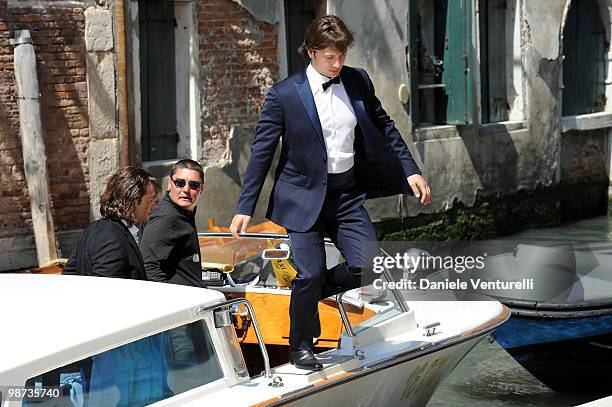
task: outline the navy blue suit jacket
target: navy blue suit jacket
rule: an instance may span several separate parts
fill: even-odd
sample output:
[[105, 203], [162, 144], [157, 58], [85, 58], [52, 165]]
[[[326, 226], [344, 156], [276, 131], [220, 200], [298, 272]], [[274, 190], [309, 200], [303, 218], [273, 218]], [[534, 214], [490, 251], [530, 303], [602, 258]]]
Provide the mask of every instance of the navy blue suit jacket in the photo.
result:
[[[283, 227], [300, 232], [308, 230], [316, 221], [320, 213], [326, 193], [327, 173], [327, 152], [313, 95], [306, 74], [302, 71], [273, 86], [269, 91], [259, 118], [249, 160], [237, 206], [237, 213], [252, 216], [279, 141], [283, 139], [273, 190], [270, 197], [266, 217]], [[355, 177], [357, 186], [365, 192], [368, 198], [388, 196], [402, 193], [413, 194], [405, 178], [420, 172], [399, 132], [376, 96], [373, 85], [364, 69], [343, 66], [340, 77], [352, 104], [358, 124], [355, 133]]]

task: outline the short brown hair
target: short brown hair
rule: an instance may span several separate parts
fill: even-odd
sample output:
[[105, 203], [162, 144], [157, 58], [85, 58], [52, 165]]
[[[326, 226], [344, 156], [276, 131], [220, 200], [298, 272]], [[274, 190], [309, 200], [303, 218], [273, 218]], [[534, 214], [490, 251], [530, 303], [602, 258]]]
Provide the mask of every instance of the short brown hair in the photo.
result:
[[172, 178], [177, 169], [184, 169], [193, 170], [198, 172], [200, 176], [200, 179], [203, 183], [204, 179], [204, 172], [202, 166], [197, 162], [193, 160], [189, 159], [182, 159], [173, 165], [170, 172], [170, 177]]
[[136, 221], [135, 215], [136, 206], [147, 193], [148, 184], [152, 184], [154, 191], [159, 191], [160, 187], [147, 171], [143, 169], [128, 166], [120, 169], [110, 176], [107, 182], [106, 188], [99, 199], [101, 204], [100, 211], [102, 217], [112, 219], [123, 219], [133, 225]]
[[349, 30], [343, 21], [339, 17], [332, 15], [328, 15], [317, 19], [310, 23], [306, 31], [304, 40], [301, 46], [299, 47], [298, 52], [305, 60], [309, 60], [307, 50], [317, 51], [326, 48], [330, 46], [334, 46], [342, 52], [346, 51], [354, 41], [353, 33]]

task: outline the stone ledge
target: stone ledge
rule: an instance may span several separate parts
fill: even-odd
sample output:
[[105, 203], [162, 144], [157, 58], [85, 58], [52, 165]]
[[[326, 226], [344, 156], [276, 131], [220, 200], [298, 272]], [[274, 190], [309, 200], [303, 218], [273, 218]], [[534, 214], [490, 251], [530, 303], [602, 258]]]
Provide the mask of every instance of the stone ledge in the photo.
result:
[[612, 112], [599, 112], [597, 113], [562, 117], [561, 122], [561, 131], [565, 132], [573, 130], [583, 131], [588, 130], [592, 130], [612, 127]]
[[504, 121], [502, 122], [488, 123], [480, 125], [480, 132], [496, 132], [501, 131], [510, 132], [514, 131], [527, 129], [526, 121]]
[[[460, 137], [460, 130], [454, 125], [436, 125], [434, 126], [429, 126], [416, 129], [415, 133], [414, 142], [418, 142], [434, 140], [442, 140]], [[488, 134], [502, 132], [510, 132], [527, 129], [526, 122], [524, 121], [503, 121], [505, 122], [488, 123], [482, 124], [478, 126], [478, 132], [482, 134]]]
[[431, 140], [438, 140], [454, 138], [459, 137], [459, 133], [455, 125], [437, 125], [435, 126], [430, 126], [426, 127], [418, 128], [414, 131], [414, 142], [419, 142]]

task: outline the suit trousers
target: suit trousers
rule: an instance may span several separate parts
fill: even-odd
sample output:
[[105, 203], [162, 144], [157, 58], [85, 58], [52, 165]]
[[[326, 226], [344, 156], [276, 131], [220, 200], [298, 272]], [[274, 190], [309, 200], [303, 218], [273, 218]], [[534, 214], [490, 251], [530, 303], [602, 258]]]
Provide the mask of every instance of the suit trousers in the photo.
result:
[[[352, 169], [344, 173], [328, 175], [326, 196], [318, 219], [310, 229], [304, 232], [288, 231], [293, 257], [297, 270], [297, 275], [293, 283], [290, 306], [290, 345], [293, 350], [313, 350], [313, 338], [320, 336], [320, 324], [318, 312], [318, 300], [370, 283], [372, 273], [373, 257], [378, 255], [379, 248], [374, 227], [363, 205], [366, 198], [365, 193], [356, 188]], [[324, 241], [325, 236], [329, 237], [346, 261], [328, 270], [326, 264]]]

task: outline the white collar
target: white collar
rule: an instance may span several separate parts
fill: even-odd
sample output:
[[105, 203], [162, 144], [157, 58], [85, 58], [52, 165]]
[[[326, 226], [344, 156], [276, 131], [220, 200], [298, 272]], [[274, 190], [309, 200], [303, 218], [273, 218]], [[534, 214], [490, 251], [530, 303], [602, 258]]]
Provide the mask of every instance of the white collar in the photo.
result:
[[139, 228], [134, 223], [131, 227], [126, 220], [122, 219], [120, 219], [123, 224], [127, 227], [130, 233], [133, 237], [135, 241], [138, 241], [137, 236], [138, 236]]
[[319, 92], [323, 92], [322, 85], [331, 79], [319, 73], [312, 65], [310, 62], [306, 70], [306, 75], [310, 85], [313, 95], [315, 95]]

